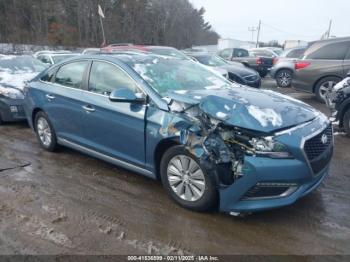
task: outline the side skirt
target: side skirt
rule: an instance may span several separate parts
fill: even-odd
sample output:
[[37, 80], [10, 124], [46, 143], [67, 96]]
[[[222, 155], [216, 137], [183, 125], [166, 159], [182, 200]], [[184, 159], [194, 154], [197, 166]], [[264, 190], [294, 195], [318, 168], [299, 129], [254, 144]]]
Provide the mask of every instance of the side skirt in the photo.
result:
[[91, 149], [82, 146], [62, 138], [58, 138], [58, 142], [59, 144], [73, 149], [84, 153], [91, 156], [107, 162], [121, 167], [129, 170], [146, 176], [155, 179], [155, 175], [150, 171], [145, 169], [129, 163], [106, 155]]

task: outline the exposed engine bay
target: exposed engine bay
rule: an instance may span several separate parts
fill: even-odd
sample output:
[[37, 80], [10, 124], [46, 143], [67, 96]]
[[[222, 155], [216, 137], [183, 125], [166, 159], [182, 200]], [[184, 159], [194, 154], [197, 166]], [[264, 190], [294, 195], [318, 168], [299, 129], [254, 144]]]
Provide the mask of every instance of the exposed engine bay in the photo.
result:
[[[246, 155], [254, 156], [260, 154], [266, 154], [266, 148], [273, 149], [275, 145], [272, 139], [267, 137], [263, 138], [259, 138], [259, 133], [248, 130], [244, 130], [238, 127], [226, 125], [224, 121], [210, 116], [201, 110], [199, 105], [188, 105], [173, 100], [170, 105], [170, 109], [175, 113], [181, 114], [182, 119], [184, 116], [192, 125], [185, 128], [180, 128], [180, 143], [184, 145], [188, 151], [195, 155], [208, 170], [217, 170], [216, 174], [221, 185], [230, 185], [243, 176], [244, 164], [244, 160]], [[175, 123], [175, 130], [178, 130]]]

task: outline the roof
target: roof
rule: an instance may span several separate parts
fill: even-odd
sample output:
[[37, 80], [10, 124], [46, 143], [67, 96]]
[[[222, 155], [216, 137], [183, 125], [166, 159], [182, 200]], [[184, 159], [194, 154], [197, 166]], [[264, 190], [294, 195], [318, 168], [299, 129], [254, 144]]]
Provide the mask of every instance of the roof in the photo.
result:
[[133, 45], [129, 44], [127, 45], [110, 45], [100, 49], [103, 51], [107, 51], [126, 50], [138, 50], [146, 52], [147, 51], [151, 49], [175, 49], [172, 47], [164, 46], [146, 45]]

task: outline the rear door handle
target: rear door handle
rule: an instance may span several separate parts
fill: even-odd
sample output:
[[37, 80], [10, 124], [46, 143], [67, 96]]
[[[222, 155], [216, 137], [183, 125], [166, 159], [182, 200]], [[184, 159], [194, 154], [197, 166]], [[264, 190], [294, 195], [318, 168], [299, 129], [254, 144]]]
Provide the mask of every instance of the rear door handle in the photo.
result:
[[51, 100], [55, 99], [55, 96], [48, 94], [46, 94], [46, 98], [49, 100]]
[[85, 105], [87, 106], [82, 106], [83, 109], [87, 112], [93, 112], [96, 110], [94, 108], [89, 105]]

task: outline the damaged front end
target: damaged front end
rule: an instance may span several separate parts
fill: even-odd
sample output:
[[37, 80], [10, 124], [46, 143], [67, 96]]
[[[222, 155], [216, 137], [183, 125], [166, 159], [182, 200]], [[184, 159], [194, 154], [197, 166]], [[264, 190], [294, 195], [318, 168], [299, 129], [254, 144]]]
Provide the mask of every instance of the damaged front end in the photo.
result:
[[214, 175], [217, 183], [221, 188], [232, 184], [243, 176], [246, 170], [249, 169], [245, 164], [245, 156], [259, 156], [275, 158], [292, 158], [285, 145], [279, 142], [275, 141], [272, 137], [264, 136], [264, 133], [244, 129], [226, 124], [224, 120], [210, 115], [202, 109], [203, 104], [199, 103], [194, 105], [176, 101], [171, 101], [170, 108], [173, 113], [180, 114], [192, 124], [180, 129], [175, 128], [179, 133], [179, 142], [186, 147], [189, 152], [197, 157], [203, 166]]
[[148, 112], [148, 140], [151, 144], [155, 144], [161, 140], [170, 140], [182, 145], [197, 158], [202, 167], [213, 180], [217, 186], [219, 197], [219, 211], [230, 213], [247, 213], [274, 208], [291, 204], [318, 186], [328, 172], [329, 164], [332, 153], [332, 136], [327, 137], [327, 147], [318, 158], [311, 159], [304, 148], [312, 143], [320, 143], [318, 136], [328, 135], [330, 129], [328, 119], [322, 114], [296, 101], [290, 101], [284, 97], [273, 97], [274, 107], [268, 107], [268, 102], [264, 101], [265, 104], [253, 104], [247, 99], [240, 98], [235, 100], [230, 97], [224, 97], [223, 92], [219, 98], [206, 91], [190, 94], [185, 91], [177, 96], [172, 95], [167, 101], [169, 112], [156, 110]]

